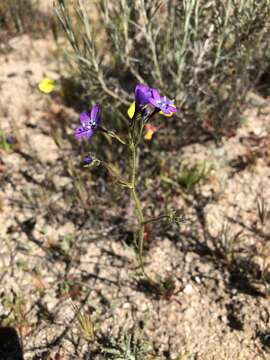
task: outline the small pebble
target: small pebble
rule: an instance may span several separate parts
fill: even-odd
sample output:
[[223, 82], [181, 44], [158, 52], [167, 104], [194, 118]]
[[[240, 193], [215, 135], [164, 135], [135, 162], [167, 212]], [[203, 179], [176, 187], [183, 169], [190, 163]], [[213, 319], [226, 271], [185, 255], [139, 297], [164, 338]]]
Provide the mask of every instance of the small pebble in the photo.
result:
[[191, 284], [187, 284], [183, 291], [185, 294], [191, 294], [193, 292], [193, 288]]

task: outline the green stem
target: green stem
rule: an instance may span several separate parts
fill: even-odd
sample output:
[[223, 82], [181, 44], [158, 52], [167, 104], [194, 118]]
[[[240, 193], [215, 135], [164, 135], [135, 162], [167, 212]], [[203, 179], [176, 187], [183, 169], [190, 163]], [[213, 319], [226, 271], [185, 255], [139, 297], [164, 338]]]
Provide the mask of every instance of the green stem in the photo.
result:
[[131, 191], [131, 195], [133, 199], [135, 204], [135, 208], [139, 222], [138, 239], [138, 253], [140, 265], [141, 268], [143, 273], [145, 274], [143, 262], [143, 254], [144, 236], [144, 232], [145, 228], [144, 223], [144, 218], [140, 202], [136, 192], [135, 189], [132, 189]]
[[139, 263], [141, 270], [143, 274], [151, 284], [155, 286], [156, 285], [155, 281], [151, 279], [149, 275], [146, 272], [144, 267], [143, 256], [144, 241], [145, 223], [144, 217], [142, 209], [141, 203], [136, 192], [136, 172], [137, 150], [137, 145], [136, 147], [134, 143], [132, 140], [130, 145], [131, 155], [131, 178], [130, 185], [131, 183], [130, 190], [131, 196], [135, 204], [135, 209], [137, 216], [139, 224], [138, 237], [138, 253]]
[[136, 168], [137, 154], [137, 150], [133, 141], [132, 141], [130, 145], [131, 155], [131, 186], [134, 190], [135, 192], [136, 182]]
[[162, 220], [163, 219], [168, 219], [169, 217], [169, 215], [161, 215], [155, 218], [153, 218], [146, 220], [145, 220], [143, 224], [146, 225], [150, 223], [151, 223]]
[[130, 184], [124, 179], [122, 179], [115, 169], [110, 165], [106, 162], [105, 161], [101, 161], [102, 165], [109, 171], [109, 173], [113, 175], [121, 186], [125, 187], [130, 188]]
[[136, 149], [139, 143], [140, 143], [143, 132], [144, 127], [144, 123], [142, 119], [140, 119], [140, 123], [139, 123], [140, 125], [138, 137], [137, 142], [135, 143], [135, 147]]
[[120, 137], [112, 131], [110, 131], [103, 127], [99, 127], [100, 131], [101, 131], [109, 136], [114, 139], [115, 139], [121, 143], [121, 144], [126, 145], [127, 145], [125, 141]]

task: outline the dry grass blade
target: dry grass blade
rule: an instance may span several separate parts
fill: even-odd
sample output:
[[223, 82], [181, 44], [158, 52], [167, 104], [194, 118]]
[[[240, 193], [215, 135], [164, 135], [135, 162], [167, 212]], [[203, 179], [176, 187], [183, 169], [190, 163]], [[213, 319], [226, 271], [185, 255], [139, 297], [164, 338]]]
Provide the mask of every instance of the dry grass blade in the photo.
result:
[[87, 341], [91, 342], [95, 340], [94, 328], [90, 314], [85, 312], [83, 309], [81, 309], [73, 303], [72, 304], [74, 311], [76, 314], [79, 326], [79, 329], [82, 335]]

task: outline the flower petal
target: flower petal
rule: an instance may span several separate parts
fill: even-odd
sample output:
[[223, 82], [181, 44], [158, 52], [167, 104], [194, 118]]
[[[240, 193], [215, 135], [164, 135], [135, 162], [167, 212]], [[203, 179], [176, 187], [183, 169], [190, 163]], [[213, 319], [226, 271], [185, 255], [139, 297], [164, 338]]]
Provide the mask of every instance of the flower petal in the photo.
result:
[[145, 127], [146, 132], [144, 138], [146, 140], [150, 141], [155, 133], [160, 129], [150, 124], [146, 124]]
[[134, 117], [135, 111], [135, 102], [136, 101], [132, 102], [127, 112], [130, 119], [132, 119]]
[[173, 113], [165, 113], [161, 111], [158, 113], [166, 117], [171, 117], [175, 114]]
[[176, 106], [172, 105], [169, 105], [168, 108], [169, 111], [173, 113], [176, 113], [177, 111], [177, 110]]
[[75, 137], [77, 140], [84, 139], [88, 139], [93, 135], [94, 131], [91, 129], [86, 129], [82, 127], [79, 127], [75, 129], [75, 134], [74, 132]]
[[166, 116], [170, 116], [168, 117], [172, 116], [176, 111], [177, 113], [177, 109], [175, 107], [169, 106], [165, 109], [162, 109], [162, 111], [160, 113]]
[[156, 101], [161, 100], [162, 100], [161, 97], [161, 96], [157, 89], [151, 89], [151, 96], [152, 94], [151, 98], [155, 99]]
[[51, 79], [47, 77], [45, 77], [39, 84], [38, 86], [40, 91], [47, 94], [52, 92], [54, 89], [54, 81]]
[[80, 115], [80, 121], [83, 127], [87, 125], [90, 119], [89, 113], [85, 112], [82, 112]]
[[148, 130], [145, 135], [144, 138], [146, 140], [150, 141], [152, 139], [154, 132], [153, 130]]
[[149, 104], [155, 107], [159, 108], [157, 105], [157, 100], [152, 97], [150, 97], [149, 100]]
[[135, 89], [135, 101], [137, 105], [138, 106], [140, 107], [145, 105], [148, 104], [149, 97], [151, 96], [151, 89], [147, 86], [143, 84], [138, 84]]
[[100, 105], [98, 104], [96, 104], [92, 107], [90, 116], [91, 120], [97, 121], [95, 122], [98, 124], [99, 124], [100, 118]]
[[176, 107], [172, 102], [168, 107], [171, 112], [177, 112], [177, 108]]

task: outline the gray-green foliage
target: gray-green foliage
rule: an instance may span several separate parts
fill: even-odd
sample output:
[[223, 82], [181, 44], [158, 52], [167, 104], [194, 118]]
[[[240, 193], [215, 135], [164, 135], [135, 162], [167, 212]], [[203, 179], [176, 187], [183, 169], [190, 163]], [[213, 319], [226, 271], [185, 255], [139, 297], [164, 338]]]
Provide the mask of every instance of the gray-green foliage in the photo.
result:
[[37, 36], [44, 35], [45, 31], [49, 32], [48, 31], [52, 24], [50, 17], [44, 13], [39, 10], [38, 4], [38, 0], [0, 0], [0, 41], [3, 38], [4, 45], [8, 37], [17, 35], [18, 33], [31, 32]]
[[15, 32], [21, 32], [25, 26], [26, 14], [33, 11], [33, 5], [27, 0], [2, 0], [0, 6], [0, 30], [6, 30]]
[[109, 343], [106, 347], [102, 347], [102, 351], [106, 357], [106, 358], [116, 360], [144, 360], [146, 352], [146, 345], [139, 339], [138, 334], [134, 333], [124, 333], [118, 341], [112, 337]]
[[[270, 0], [172, 0], [168, 1], [156, 0], [110, 0], [86, 1], [76, 0], [72, 10], [68, 0], [58, 0], [56, 10], [73, 50], [73, 55], [79, 66], [85, 88], [92, 98], [106, 100], [110, 99], [110, 108], [117, 108], [130, 102], [132, 91], [136, 83], [145, 82], [160, 89], [171, 98], [175, 98], [180, 109], [175, 127], [185, 129], [178, 135], [190, 138], [196, 136], [195, 129], [204, 122], [210, 123], [213, 133], [220, 129], [222, 134], [232, 125], [236, 125], [243, 107], [246, 93], [254, 84], [269, 65], [270, 53], [269, 30], [270, 10]], [[95, 21], [88, 15], [92, 13], [87, 6], [96, 7], [97, 16]], [[102, 32], [102, 40], [96, 35]]]

